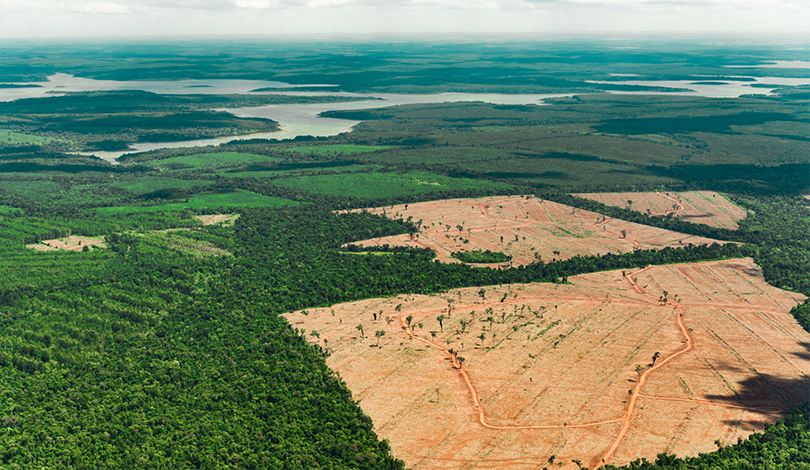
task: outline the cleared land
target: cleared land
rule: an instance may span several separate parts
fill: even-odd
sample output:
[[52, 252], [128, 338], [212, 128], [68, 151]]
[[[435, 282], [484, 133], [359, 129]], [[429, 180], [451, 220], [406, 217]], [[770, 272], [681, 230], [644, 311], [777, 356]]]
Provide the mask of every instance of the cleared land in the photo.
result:
[[234, 221], [239, 217], [239, 214], [213, 214], [211, 215], [203, 215], [195, 216], [196, 219], [201, 221], [204, 226], [219, 224], [227, 226], [229, 225], [233, 225]]
[[[609, 218], [596, 213], [529, 196], [500, 196], [477, 199], [453, 199], [369, 209], [371, 213], [420, 222], [420, 232], [412, 237], [406, 234], [357, 242], [359, 246], [400, 245], [435, 249], [440, 262], [460, 263], [449, 255], [455, 252], [468, 251], [486, 251], [501, 252], [511, 256], [513, 266], [530, 264], [539, 258], [544, 262], [582, 256], [629, 252], [633, 250], [681, 246], [689, 244], [709, 244], [717, 241]], [[499, 264], [486, 265], [495, 268]]]
[[687, 192], [651, 192], [593, 193], [575, 194], [577, 196], [597, 201], [607, 205], [629, 208], [652, 216], [675, 217], [695, 223], [700, 223], [716, 227], [731, 229], [739, 229], [737, 222], [747, 217], [747, 211], [733, 203], [722, 194], [711, 191], [689, 191]]
[[98, 247], [106, 247], [103, 237], [70, 236], [58, 239], [44, 240], [37, 244], [30, 244], [25, 247], [40, 251], [56, 251], [60, 250], [77, 251], [81, 251], [85, 246]]
[[367, 300], [286, 314], [291, 324], [308, 331], [307, 338], [332, 350], [327, 364], [339, 373], [373, 421], [380, 436], [389, 439], [395, 453], [414, 469], [536, 469], [547, 466], [552, 454], [564, 469], [574, 469], [573, 458], [594, 469], [604, 461], [622, 464], [639, 457], [653, 458], [663, 451], [689, 456], [715, 449], [715, 439], [728, 445], [777, 419], [789, 405], [807, 399], [810, 337], [787, 312], [805, 296], [768, 286], [751, 259], [732, 260], [652, 267], [634, 272], [605, 272], [572, 277], [570, 285], [534, 284], [461, 289], [442, 294]]

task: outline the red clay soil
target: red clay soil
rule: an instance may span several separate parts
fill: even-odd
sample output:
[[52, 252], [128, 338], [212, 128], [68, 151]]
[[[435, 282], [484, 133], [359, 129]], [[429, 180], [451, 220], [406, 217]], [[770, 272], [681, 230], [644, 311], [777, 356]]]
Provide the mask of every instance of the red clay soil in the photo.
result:
[[310, 331], [305, 337], [332, 350], [327, 362], [343, 378], [366, 413], [370, 415], [380, 436], [389, 439], [395, 454], [413, 469], [537, 469], [547, 466], [552, 454], [564, 469], [574, 469], [573, 458], [594, 469], [604, 462], [622, 464], [641, 457], [651, 459], [663, 451], [689, 456], [715, 449], [714, 441], [731, 444], [779, 418], [790, 405], [807, 399], [810, 368], [807, 352], [810, 337], [787, 312], [805, 297], [766, 285], [757, 266], [749, 259], [649, 267], [642, 270], [595, 273], [568, 278], [570, 285], [532, 284], [463, 289], [442, 294], [369, 300], [286, 314], [292, 325]]
[[25, 245], [29, 248], [40, 251], [55, 251], [59, 250], [80, 251], [86, 246], [106, 247], [103, 237], [92, 237], [71, 236], [59, 239], [44, 240], [37, 244]]
[[654, 216], [668, 216], [680, 218], [690, 222], [731, 229], [738, 229], [738, 221], [746, 218], [747, 214], [746, 210], [729, 201], [724, 195], [711, 191], [687, 191], [689, 192], [599, 193], [592, 193], [574, 194], [577, 196], [597, 201], [607, 205], [627, 208]]
[[[431, 248], [436, 250], [438, 259], [446, 263], [461, 262], [449, 256], [454, 252], [491, 250], [512, 256], [512, 266], [531, 264], [539, 257], [545, 262], [582, 256], [629, 252], [637, 248], [646, 249], [682, 246], [688, 244], [710, 244], [717, 240], [693, 236], [605, 217], [599, 214], [532, 197], [514, 196], [501, 196], [476, 199], [454, 199], [368, 209], [372, 213], [385, 215], [392, 218], [410, 218], [415, 222], [421, 221], [421, 231], [413, 237], [404, 235], [379, 238], [353, 243], [362, 246], [392, 245]], [[486, 266], [499, 267], [498, 263]]]

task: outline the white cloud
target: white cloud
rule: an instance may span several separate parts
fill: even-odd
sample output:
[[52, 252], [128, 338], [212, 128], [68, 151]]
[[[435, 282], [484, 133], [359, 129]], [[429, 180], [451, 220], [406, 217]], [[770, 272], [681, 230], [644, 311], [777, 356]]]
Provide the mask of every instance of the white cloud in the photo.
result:
[[118, 14], [129, 13], [132, 11], [125, 5], [114, 3], [91, 2], [72, 6], [70, 8], [71, 10], [93, 14]]
[[753, 32], [806, 31], [806, 20], [810, 15], [810, 2], [804, 0], [306, 0], [0, 0], [0, 37], [103, 36], [257, 34], [384, 33], [430, 32], [603, 32], [614, 31]]
[[237, 0], [235, 4], [237, 8], [252, 9], [267, 9], [271, 8], [276, 5], [269, 0]]
[[306, 3], [309, 8], [326, 8], [343, 7], [354, 4], [359, 3], [355, 0], [313, 0]]

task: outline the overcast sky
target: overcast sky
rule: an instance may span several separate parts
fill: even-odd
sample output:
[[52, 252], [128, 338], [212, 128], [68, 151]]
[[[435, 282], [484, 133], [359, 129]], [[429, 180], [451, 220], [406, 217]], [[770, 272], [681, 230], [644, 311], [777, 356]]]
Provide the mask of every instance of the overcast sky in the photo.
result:
[[37, 38], [71, 36], [140, 36], [246, 34], [252, 35], [330, 33], [489, 32], [589, 32], [633, 31], [646, 32], [807, 32], [810, 21], [810, 0], [384, 0], [380, 1], [364, 0], [0, 0], [0, 38]]

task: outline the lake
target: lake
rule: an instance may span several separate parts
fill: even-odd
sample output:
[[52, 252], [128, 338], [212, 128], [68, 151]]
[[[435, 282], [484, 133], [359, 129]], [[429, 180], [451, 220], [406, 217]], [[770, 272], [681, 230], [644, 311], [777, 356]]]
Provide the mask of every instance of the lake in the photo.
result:
[[[282, 128], [279, 132], [175, 142], [145, 142], [131, 145], [128, 150], [111, 152], [85, 152], [80, 154], [100, 158], [115, 164], [121, 155], [161, 149], [217, 145], [237, 140], [254, 139], [272, 139], [287, 140], [302, 136], [330, 136], [350, 131], [359, 121], [318, 117], [319, 113], [336, 110], [370, 109], [401, 105], [476, 101], [497, 104], [528, 105], [544, 105], [544, 99], [571, 95], [456, 93], [426, 94], [408, 94], [321, 92], [268, 91], [254, 94], [278, 94], [311, 96], [326, 95], [368, 98], [368, 101], [320, 104], [296, 104], [222, 109], [239, 117], [266, 118], [278, 122]], [[49, 77], [48, 82], [35, 82], [42, 88], [24, 88], [0, 89], [0, 101], [9, 101], [23, 98], [57, 96], [62, 92], [77, 92], [123, 90], [142, 90], [162, 94], [247, 94], [258, 88], [322, 87], [326, 90], [333, 85], [291, 85], [283, 82], [255, 80], [228, 80], [130, 81], [95, 80], [60, 73]], [[773, 77], [756, 78], [756, 82], [732, 82], [709, 85], [693, 84], [697, 81], [713, 81], [711, 77], [697, 77], [693, 80], [661, 81], [629, 80], [618, 82], [591, 82], [687, 88], [693, 91], [675, 93], [610, 91], [610, 93], [680, 95], [730, 98], [748, 94], [769, 94], [773, 88], [751, 88], [750, 83], [761, 83], [773, 85], [797, 85], [810, 84], [810, 79], [781, 78]], [[633, 74], [613, 74], [630, 78]]]
[[[753, 78], [755, 81], [739, 81], [725, 80], [719, 77], [703, 76], [696, 76], [692, 80], [633, 80], [611, 81], [587, 81], [591, 83], [634, 85], [657, 87], [683, 88], [691, 91], [675, 92], [621, 91], [613, 90], [607, 92], [615, 94], [631, 94], [681, 96], [699, 96], [717, 98], [736, 98], [743, 95], [756, 94], [767, 95], [780, 86], [797, 86], [810, 84], [810, 78], [755, 77], [728, 77], [732, 78]], [[751, 87], [755, 84], [776, 85], [771, 88], [761, 87]], [[715, 84], [704, 84], [700, 82], [718, 82]]]
[[798, 69], [810, 69], [810, 62], [806, 61], [800, 61], [774, 61], [757, 65], [728, 65], [722, 67], [733, 68], [775, 68]]
[[36, 88], [22, 88], [0, 89], [0, 101], [10, 101], [23, 98], [37, 98], [53, 96], [61, 96], [61, 93], [68, 92], [110, 91], [121, 90], [140, 90], [162, 94], [246, 94], [255, 89], [262, 88], [295, 88], [304, 86], [309, 87], [322, 87], [326, 89], [334, 85], [295, 85], [274, 81], [222, 79], [166, 81], [126, 81], [98, 80], [76, 77], [72, 75], [60, 73], [50, 76], [46, 82], [29, 82], [25, 83], [41, 86]]

